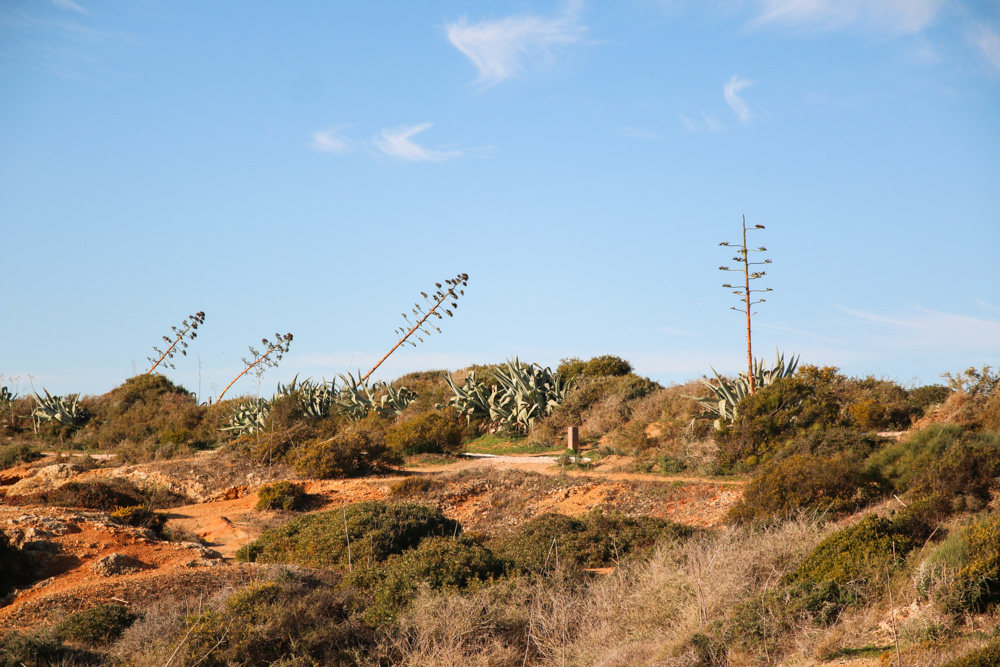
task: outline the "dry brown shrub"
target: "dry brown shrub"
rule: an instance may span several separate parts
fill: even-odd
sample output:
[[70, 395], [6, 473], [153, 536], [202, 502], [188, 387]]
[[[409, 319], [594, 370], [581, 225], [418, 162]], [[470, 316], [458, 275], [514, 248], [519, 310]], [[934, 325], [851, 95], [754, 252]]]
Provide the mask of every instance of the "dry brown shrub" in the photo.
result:
[[620, 395], [611, 395], [602, 398], [597, 401], [582, 414], [582, 423], [580, 432], [581, 438], [598, 438], [627, 422], [629, 415], [628, 401]]
[[398, 656], [397, 664], [412, 667], [435, 667], [441, 665], [463, 665], [487, 667], [504, 667], [521, 665], [524, 659], [525, 633], [528, 611], [507, 594], [512, 587], [498, 587], [493, 590], [480, 590], [467, 595], [452, 592], [442, 593], [424, 589], [419, 592], [412, 605], [401, 617], [397, 627], [384, 637], [379, 651], [381, 655]]
[[594, 583], [575, 612], [581, 621], [567, 650], [573, 664], [621, 664], [616, 657], [628, 645], [630, 655], [654, 656], [664, 664], [689, 664], [690, 656], [685, 657], [687, 643], [696, 632], [705, 632], [713, 622], [723, 620], [733, 605], [759, 595], [805, 557], [830, 530], [811, 519], [802, 518], [762, 531], [736, 530], [712, 534], [666, 545], [647, 563], [637, 563], [622, 568], [612, 576]]

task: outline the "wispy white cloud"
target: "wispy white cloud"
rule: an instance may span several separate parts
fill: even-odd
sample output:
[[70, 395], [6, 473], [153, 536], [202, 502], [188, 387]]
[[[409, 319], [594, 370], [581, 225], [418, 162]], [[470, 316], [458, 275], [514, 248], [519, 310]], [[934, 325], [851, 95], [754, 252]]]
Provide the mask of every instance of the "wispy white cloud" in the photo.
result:
[[973, 45], [978, 49], [980, 53], [993, 68], [1000, 71], [1000, 34], [991, 27], [983, 23], [975, 23], [969, 33], [969, 38]]
[[900, 34], [920, 32], [935, 21], [946, 0], [760, 0], [758, 14], [751, 22], [752, 27], [775, 25], [795, 28], [800, 27], [824, 30], [835, 30], [858, 26], [879, 31]]
[[72, 0], [52, 0], [52, 4], [59, 8], [77, 12], [83, 14], [88, 14], [87, 10]]
[[464, 155], [461, 150], [451, 148], [429, 149], [414, 142], [411, 137], [432, 127], [433, 123], [423, 123], [416, 125], [403, 126], [395, 128], [384, 128], [381, 133], [373, 138], [374, 145], [381, 151], [388, 156], [411, 162], [442, 161]]
[[930, 352], [936, 350], [958, 349], [993, 354], [1000, 352], [1000, 321], [950, 313], [916, 306], [905, 312], [893, 314], [872, 313], [844, 308], [839, 309], [857, 323], [867, 325], [876, 330], [881, 330], [890, 335], [893, 346], [898, 348], [921, 349]]
[[534, 15], [519, 15], [471, 23], [464, 17], [445, 26], [449, 42], [470, 59], [478, 71], [478, 82], [485, 87], [491, 87], [523, 71], [527, 62], [541, 60], [550, 57], [553, 49], [580, 41], [586, 29], [578, 21], [574, 10], [570, 10], [560, 15], [549, 17]]
[[706, 129], [712, 133], [721, 132], [724, 128], [723, 124], [714, 117], [701, 111], [702, 120]]
[[724, 129], [724, 125], [713, 116], [703, 111], [699, 113], [701, 119], [694, 119], [682, 113], [679, 114], [679, 118], [686, 131], [692, 133], [704, 130], [715, 133], [720, 132]]
[[341, 128], [332, 128], [327, 130], [315, 132], [312, 136], [312, 147], [317, 150], [335, 154], [342, 154], [350, 151], [352, 147], [350, 141], [340, 135]]
[[745, 79], [741, 79], [738, 75], [733, 75], [729, 81], [724, 87], [724, 96], [727, 103], [737, 116], [741, 123], [749, 123], [752, 115], [745, 101], [739, 94], [742, 90], [754, 84], [754, 82]]
[[994, 305], [980, 298], [974, 298], [973, 302], [980, 307], [991, 311], [1000, 312], [1000, 307]]
[[611, 129], [617, 134], [625, 138], [652, 140], [658, 140], [661, 138], [659, 134], [642, 128], [630, 127], [615, 127]]

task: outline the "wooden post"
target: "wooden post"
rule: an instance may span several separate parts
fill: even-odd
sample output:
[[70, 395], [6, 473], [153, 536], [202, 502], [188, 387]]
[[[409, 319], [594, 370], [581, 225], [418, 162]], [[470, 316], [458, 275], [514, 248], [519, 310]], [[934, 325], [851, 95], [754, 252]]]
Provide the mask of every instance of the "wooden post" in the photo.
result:
[[577, 454], [579, 453], [579, 429], [575, 425], [567, 428], [567, 448]]

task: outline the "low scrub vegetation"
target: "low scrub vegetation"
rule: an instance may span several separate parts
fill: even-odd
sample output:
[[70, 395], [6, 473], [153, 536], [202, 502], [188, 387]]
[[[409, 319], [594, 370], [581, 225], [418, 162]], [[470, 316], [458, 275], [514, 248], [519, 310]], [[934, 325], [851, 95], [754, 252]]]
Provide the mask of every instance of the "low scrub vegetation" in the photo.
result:
[[[800, 365], [735, 402], [716, 426], [696, 402], [715, 395], [699, 381], [665, 387], [640, 375], [623, 359], [607, 355], [586, 361], [566, 358], [556, 371], [518, 362], [411, 374], [391, 384], [353, 385], [344, 395], [298, 378], [262, 402], [245, 398], [208, 407], [162, 376], [135, 377], [102, 397], [79, 397], [79, 422], [32, 425], [30, 403], [12, 397], [1, 416], [7, 443], [0, 448], [0, 463], [20, 477], [49, 447], [112, 450], [131, 460], [166, 458], [208, 446], [274, 474], [258, 491], [259, 509], [298, 511], [305, 507], [304, 484], [281, 476], [331, 479], [383, 472], [406, 462], [447, 462], [466, 449], [495, 453], [563, 451], [567, 426], [579, 427], [584, 450], [595, 462], [666, 475], [726, 475], [710, 485], [743, 490], [723, 528], [690, 528], [657, 517], [674, 508], [676, 487], [660, 478], [649, 495], [636, 492], [652, 481], [616, 480], [630, 497], [622, 512], [543, 513], [537, 498], [584, 487], [589, 480], [572, 472], [560, 477], [505, 471], [424, 472], [378, 484], [389, 500], [352, 503], [309, 514], [269, 513], [255, 517], [270, 528], [239, 551], [239, 559], [258, 563], [240, 585], [213, 597], [139, 608], [112, 603], [79, 610], [31, 633], [8, 633], [2, 640], [0, 664], [285, 664], [473, 664], [492, 665], [599, 664], [732, 665], [809, 664], [865, 656], [896, 664], [995, 664], [1000, 592], [1000, 523], [996, 499], [1000, 477], [1000, 383], [990, 367], [949, 376], [945, 385], [908, 388], [883, 378], [846, 378], [837, 368]], [[104, 476], [5, 499], [4, 503], [102, 510], [118, 522], [163, 533], [164, 509], [188, 499]], [[31, 583], [37, 558], [0, 534], [0, 596]], [[521, 417], [495, 397], [491, 414], [489, 396], [531, 394], [531, 381], [538, 389]], [[490, 491], [473, 515], [453, 512], [465, 493]]]
[[119, 508], [127, 508], [142, 506], [148, 509], [173, 507], [186, 504], [189, 500], [180, 494], [158, 487], [141, 488], [126, 479], [116, 478], [81, 481], [70, 481], [49, 491], [42, 491], [26, 495], [7, 495], [3, 501], [9, 505], [42, 505], [88, 509], [111, 512]]
[[285, 481], [279, 481], [261, 487], [258, 491], [258, 500], [255, 506], [256, 510], [278, 509], [292, 511], [301, 510], [305, 508], [308, 498], [303, 485]]
[[617, 515], [607, 515], [597, 511], [579, 519], [559, 514], [542, 514], [490, 544], [516, 569], [527, 572], [544, 573], [562, 569], [597, 568], [616, 565], [626, 558], [648, 553], [655, 545], [664, 541], [690, 536], [694, 533], [691, 528], [660, 519], [649, 517], [628, 517]]
[[426, 537], [457, 534], [460, 529], [458, 523], [445, 518], [440, 511], [429, 506], [404, 502], [387, 504], [372, 501], [348, 505], [339, 510], [333, 510], [312, 514], [295, 519], [284, 526], [264, 533], [255, 541], [241, 550], [239, 556], [245, 560], [268, 563], [287, 563], [310, 567], [335, 567], [351, 570], [355, 564], [379, 563], [389, 556], [415, 546]]
[[112, 602], [99, 605], [86, 610], [73, 613], [58, 625], [56, 631], [59, 636], [72, 641], [90, 645], [107, 644], [113, 642], [130, 626], [140, 617], [123, 604], [118, 602]]

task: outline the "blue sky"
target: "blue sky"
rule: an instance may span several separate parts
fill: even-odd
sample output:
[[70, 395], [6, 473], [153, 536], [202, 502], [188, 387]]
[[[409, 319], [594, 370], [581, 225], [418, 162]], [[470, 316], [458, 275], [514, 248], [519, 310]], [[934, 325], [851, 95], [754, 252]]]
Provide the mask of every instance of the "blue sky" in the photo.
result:
[[[751, 0], [741, 1], [296, 3], [51, 0], [3, 0], [0, 4], [0, 248], [5, 288], [0, 303], [0, 375], [22, 391], [103, 393], [146, 367], [154, 345], [186, 316], [200, 310], [208, 315], [199, 336], [168, 376], [208, 399], [241, 370], [247, 347], [277, 332], [294, 334], [291, 352], [261, 381], [263, 394], [294, 375], [330, 378], [349, 369], [365, 371], [395, 343], [394, 332], [421, 292], [463, 271], [470, 280], [455, 317], [421, 346], [399, 350], [378, 372], [386, 380], [406, 372], [500, 361], [510, 356], [554, 366], [561, 358], [611, 353], [630, 359], [638, 372], [668, 384], [744, 367], [744, 327], [719, 267], [732, 257], [718, 242], [738, 240], [741, 216], [767, 227], [754, 238], [774, 261], [759, 286], [773, 288], [753, 321], [757, 356], [800, 352], [802, 361], [919, 385], [937, 382], [941, 373], [1000, 361], [1000, 4], [955, 0]], [[254, 394], [259, 385], [248, 377], [231, 391]]]

